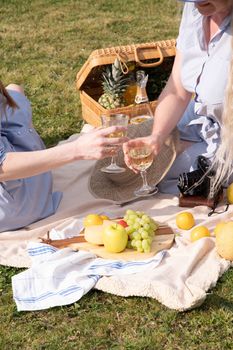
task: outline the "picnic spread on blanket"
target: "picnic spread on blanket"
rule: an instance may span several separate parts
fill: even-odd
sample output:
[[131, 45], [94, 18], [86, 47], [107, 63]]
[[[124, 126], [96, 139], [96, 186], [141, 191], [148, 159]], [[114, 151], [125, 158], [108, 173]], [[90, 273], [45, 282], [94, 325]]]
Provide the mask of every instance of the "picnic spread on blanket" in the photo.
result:
[[[75, 302], [92, 288], [121, 296], [146, 296], [156, 299], [167, 307], [181, 311], [196, 307], [202, 304], [211, 288], [215, 286], [222, 274], [230, 268], [232, 261], [221, 258], [217, 252], [213, 232], [219, 222], [232, 220], [233, 210], [231, 204], [227, 211], [209, 216], [210, 208], [206, 206], [199, 206], [192, 208], [179, 207], [179, 198], [176, 196], [158, 193], [151, 197], [143, 198], [124, 205], [120, 205], [108, 199], [95, 198], [89, 190], [88, 177], [95, 163], [89, 160], [67, 165], [53, 171], [55, 190], [59, 188], [63, 193], [63, 201], [54, 215], [15, 231], [1, 233], [0, 258], [0, 264], [19, 267], [27, 267], [28, 269], [14, 276], [12, 280], [14, 299], [17, 305], [18, 310], [38, 310], [61, 305], [65, 305]], [[108, 256], [98, 255], [98, 250], [103, 251], [103, 246], [85, 250], [79, 248], [84, 244], [91, 244], [86, 242], [72, 242], [72, 237], [82, 235], [84, 218], [91, 214], [104, 215], [111, 219], [123, 218], [127, 210], [142, 211], [155, 220], [159, 225], [155, 244], [166, 243], [163, 250], [155, 249], [153, 253], [159, 252], [138, 260], [138, 255], [148, 254], [131, 250], [133, 258], [119, 259], [116, 254], [126, 254], [123, 252]], [[177, 213], [190, 212], [195, 219], [195, 227], [202, 225], [209, 229], [211, 236], [203, 238], [193, 242], [190, 241], [190, 230], [178, 229], [176, 221]], [[56, 245], [59, 239], [63, 243], [70, 239], [72, 243], [62, 248]], [[48, 239], [48, 233], [52, 244], [43, 243], [43, 239]], [[219, 211], [225, 209], [224, 202], [218, 207]], [[83, 132], [91, 127], [86, 126]], [[79, 136], [74, 134], [71, 139]], [[72, 244], [77, 244], [73, 249]]]
[[[141, 181], [140, 176], [126, 169], [122, 176], [118, 173], [106, 175], [106, 168], [109, 164], [109, 158], [101, 161], [85, 160], [66, 165], [53, 171], [53, 190], [64, 194], [56, 213], [15, 231], [1, 232], [0, 237], [0, 264], [4, 265], [28, 268], [12, 277], [13, 297], [19, 311], [39, 310], [75, 302], [93, 288], [104, 292], [126, 297], [137, 296], [154, 298], [169, 308], [184, 311], [200, 306], [223, 273], [231, 267], [233, 243], [232, 237], [233, 211], [229, 194], [226, 197], [222, 188], [211, 201], [207, 200], [208, 195], [186, 196], [184, 181], [180, 179], [180, 186], [183, 190], [182, 195], [165, 194], [158, 191], [157, 185], [171, 166], [177, 154], [179, 136], [175, 128], [162, 146], [162, 150], [155, 160], [148, 154], [144, 154], [149, 180], [158, 175], [153, 189], [140, 196], [132, 189], [144, 190], [138, 186]], [[113, 65], [111, 70], [105, 72], [105, 83], [108, 84], [108, 77], [114, 74], [113, 70], [124, 67], [120, 47], [94, 51], [77, 76], [77, 86], [80, 91], [84, 120], [89, 123], [82, 129], [81, 134], [101, 124], [101, 115], [109, 109], [130, 117], [132, 121], [128, 131], [129, 137], [142, 137], [152, 130], [153, 122], [151, 117], [156, 107], [156, 100], [140, 104], [123, 106], [120, 100], [110, 101], [105, 88], [101, 95], [96, 83], [102, 72], [97, 66]], [[175, 55], [175, 40], [124, 47], [123, 51], [131, 60], [143, 65], [142, 60], [149, 60], [146, 71], [163, 64], [169, 74]], [[208, 121], [203, 127], [203, 132], [212, 133], [215, 126]], [[206, 166], [206, 157], [198, 158], [199, 170]], [[118, 166], [123, 167], [123, 151], [119, 152]], [[77, 134], [62, 142], [68, 142], [80, 136]], [[208, 180], [200, 190], [208, 190]], [[209, 145], [213, 146], [214, 133]], [[95, 220], [86, 224], [90, 217]], [[195, 123], [200, 123], [200, 117]], [[156, 59], [152, 64], [151, 59]]]

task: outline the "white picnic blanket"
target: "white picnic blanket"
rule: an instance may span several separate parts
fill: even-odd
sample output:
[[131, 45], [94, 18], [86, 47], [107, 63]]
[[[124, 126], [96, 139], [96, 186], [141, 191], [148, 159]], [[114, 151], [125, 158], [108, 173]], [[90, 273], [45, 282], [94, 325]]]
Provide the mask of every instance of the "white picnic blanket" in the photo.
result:
[[156, 299], [169, 308], [181, 311], [188, 310], [200, 306], [204, 301], [207, 295], [208, 290], [214, 287], [221, 276], [231, 266], [230, 262], [220, 258], [217, 254], [215, 248], [215, 243], [213, 238], [204, 238], [193, 244], [185, 244], [182, 239], [177, 238], [175, 246], [169, 250], [160, 264], [156, 269], [147, 271], [146, 274], [139, 273], [136, 275], [131, 275], [126, 278], [123, 276], [117, 276], [104, 277], [99, 280], [96, 286], [97, 289], [110, 293], [122, 296], [146, 296]]
[[[112, 218], [124, 215], [126, 209], [143, 210], [158, 221], [170, 225], [176, 233], [180, 234], [172, 248], [168, 251], [158, 266], [146, 271], [123, 275], [102, 275], [92, 286], [106, 292], [124, 296], [148, 296], [156, 299], [168, 307], [177, 310], [186, 310], [200, 305], [207, 295], [208, 290], [214, 286], [221, 275], [231, 266], [230, 262], [220, 258], [217, 254], [215, 248], [215, 238], [204, 238], [192, 244], [189, 239], [189, 231], [178, 230], [175, 223], [175, 217], [178, 212], [188, 209], [178, 207], [178, 197], [171, 195], [165, 195], [160, 193], [151, 198], [132, 203], [124, 207], [120, 207], [109, 200], [96, 199], [88, 192], [88, 177], [94, 165], [94, 161], [80, 161], [54, 170], [54, 190], [61, 190], [65, 194], [56, 214], [17, 231], [0, 233], [0, 264], [21, 267], [40, 266], [40, 262], [31, 257], [28, 253], [28, 243], [33, 244], [40, 242], [39, 237], [45, 237], [48, 231], [54, 230], [62, 235], [73, 235], [78, 234], [80, 227], [80, 220], [89, 213], [98, 213], [107, 214]], [[206, 225], [212, 231], [218, 221], [233, 218], [233, 205], [225, 213], [208, 217], [209, 208], [202, 206], [189, 209], [193, 214], [197, 225]], [[74, 278], [74, 284], [79, 275], [79, 264], [75, 264], [76, 274]], [[59, 275], [61, 268], [56, 275], [56, 279], [61, 284], [64, 274]], [[64, 252], [53, 252], [53, 258]], [[16, 295], [23, 299], [22, 289], [18, 295], [18, 289]], [[49, 263], [43, 265], [47, 269], [51, 263], [49, 259]], [[78, 257], [77, 253], [73, 253]], [[29, 269], [26, 273], [30, 273]]]
[[[220, 258], [215, 250], [215, 238], [204, 238], [194, 243], [190, 243], [188, 239], [181, 236], [176, 238], [176, 244], [169, 250], [160, 252], [150, 259], [139, 261], [126, 262], [117, 260], [109, 260], [98, 258], [93, 253], [81, 251], [77, 252], [70, 248], [58, 249], [46, 244], [33, 242], [28, 245], [28, 252], [32, 259], [32, 266], [27, 270], [17, 275], [12, 278], [13, 295], [18, 311], [27, 311], [44, 309], [56, 306], [69, 304], [78, 300], [92, 288], [96, 288], [103, 291], [123, 296], [145, 296], [154, 298], [170, 308], [182, 311], [201, 305], [205, 299], [209, 289], [216, 285], [218, 279], [230, 266], [230, 262]], [[52, 235], [53, 239], [68, 237], [71, 226], [80, 226], [80, 220], [76, 220], [76, 225], [68, 225], [64, 231], [53, 230]]]

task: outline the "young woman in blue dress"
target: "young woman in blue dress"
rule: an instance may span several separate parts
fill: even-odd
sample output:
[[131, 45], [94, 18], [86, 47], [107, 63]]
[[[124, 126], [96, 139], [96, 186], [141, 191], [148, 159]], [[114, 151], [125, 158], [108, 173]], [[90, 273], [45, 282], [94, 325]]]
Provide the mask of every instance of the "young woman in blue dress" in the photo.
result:
[[52, 185], [52, 177], [51, 170], [69, 163], [83, 159], [100, 159], [112, 156], [117, 151], [115, 147], [108, 147], [112, 145], [121, 144], [126, 141], [126, 137], [118, 138], [106, 138], [107, 135], [114, 132], [123, 130], [124, 128], [115, 126], [104, 129], [97, 129], [78, 137], [75, 141], [69, 142], [53, 147], [46, 149], [41, 139], [33, 127], [32, 122], [32, 113], [30, 104], [21, 86], [14, 84], [10, 84], [5, 88], [0, 80], [0, 232], [14, 230], [46, 217], [55, 213], [62, 198], [62, 193], [58, 192], [53, 192]]

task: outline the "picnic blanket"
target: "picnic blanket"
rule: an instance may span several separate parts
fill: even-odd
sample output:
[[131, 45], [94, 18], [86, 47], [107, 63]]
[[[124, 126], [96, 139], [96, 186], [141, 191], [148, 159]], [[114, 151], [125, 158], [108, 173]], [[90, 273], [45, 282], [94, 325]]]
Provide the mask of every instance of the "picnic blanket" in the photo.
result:
[[[112, 217], [121, 217], [128, 208], [135, 210], [143, 210], [159, 222], [168, 223], [178, 235], [172, 248], [166, 252], [158, 265], [143, 271], [132, 271], [128, 274], [100, 274], [96, 272], [95, 276], [100, 276], [91, 287], [110, 293], [123, 296], [145, 296], [154, 298], [170, 308], [182, 311], [199, 306], [205, 300], [208, 290], [216, 285], [218, 279], [231, 265], [231, 263], [219, 257], [215, 248], [215, 237], [204, 238], [192, 244], [189, 239], [189, 231], [178, 230], [175, 223], [175, 217], [177, 213], [185, 209], [178, 206], [178, 198], [172, 195], [158, 194], [153, 197], [135, 202], [122, 207], [118, 206], [111, 201], [94, 198], [88, 190], [88, 178], [95, 161], [80, 161], [60, 168], [53, 171], [54, 179], [54, 190], [64, 191], [63, 199], [56, 214], [19, 230], [0, 233], [0, 264], [19, 267], [32, 267], [35, 263], [28, 253], [28, 244], [36, 244], [40, 241], [39, 237], [45, 237], [47, 232], [53, 229], [60, 232], [66, 232], [68, 228], [72, 227], [72, 223], [90, 213], [106, 214]], [[193, 214], [196, 220], [196, 225], [201, 224], [206, 225], [212, 231], [218, 221], [230, 219], [233, 215], [233, 205], [225, 213], [208, 217], [209, 208], [202, 206], [189, 209]], [[62, 287], [60, 276], [54, 276], [57, 278], [56, 290], [57, 296]], [[74, 286], [79, 275], [79, 266], [77, 262], [74, 277]], [[71, 303], [67, 298], [65, 304]], [[71, 139], [79, 136], [74, 134]], [[47, 256], [49, 267], [49, 257]]]

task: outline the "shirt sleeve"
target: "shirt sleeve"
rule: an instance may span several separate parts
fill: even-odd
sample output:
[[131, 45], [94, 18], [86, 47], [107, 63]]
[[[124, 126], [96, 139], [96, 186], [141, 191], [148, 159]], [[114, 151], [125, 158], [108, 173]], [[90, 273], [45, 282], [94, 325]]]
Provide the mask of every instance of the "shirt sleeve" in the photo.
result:
[[[11, 148], [10, 143], [7, 138], [6, 131], [3, 125], [5, 124], [9, 125], [11, 124], [10, 119], [12, 118], [11, 116], [14, 112], [14, 111], [11, 107], [7, 106], [5, 107], [5, 111], [3, 111], [3, 105], [5, 105], [5, 101], [1, 99], [1, 95], [0, 97], [0, 167], [1, 167], [6, 157], [7, 152], [9, 152], [10, 146]], [[8, 92], [20, 108], [25, 98], [24, 95], [16, 91], [12, 90], [8, 90]]]

